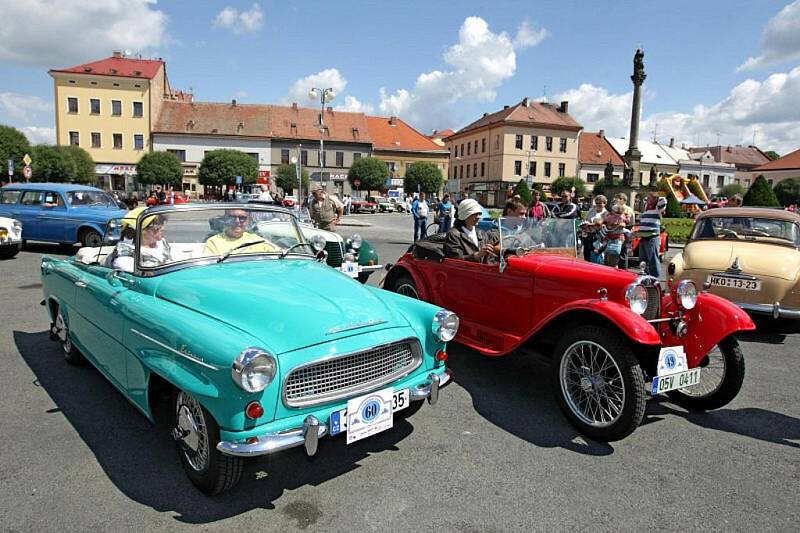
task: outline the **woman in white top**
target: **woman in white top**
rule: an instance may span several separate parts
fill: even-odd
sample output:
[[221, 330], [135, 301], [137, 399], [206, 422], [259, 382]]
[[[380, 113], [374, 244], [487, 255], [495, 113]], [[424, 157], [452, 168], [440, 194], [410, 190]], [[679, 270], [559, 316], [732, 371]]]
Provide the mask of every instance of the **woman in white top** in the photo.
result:
[[[170, 248], [163, 235], [166, 219], [162, 214], [144, 218], [141, 236], [140, 255], [140, 265], [147, 267], [158, 266], [171, 261]], [[134, 266], [135, 242], [124, 240], [118, 243], [115, 250], [115, 257], [112, 264], [113, 268], [127, 272], [134, 272]]]
[[595, 233], [602, 226], [604, 217], [608, 212], [606, 208], [607, 202], [607, 198], [601, 194], [597, 194], [594, 199], [594, 206], [588, 211], [586, 221], [581, 224], [581, 237], [583, 245], [583, 256], [586, 261], [592, 261], [593, 244], [595, 237]]

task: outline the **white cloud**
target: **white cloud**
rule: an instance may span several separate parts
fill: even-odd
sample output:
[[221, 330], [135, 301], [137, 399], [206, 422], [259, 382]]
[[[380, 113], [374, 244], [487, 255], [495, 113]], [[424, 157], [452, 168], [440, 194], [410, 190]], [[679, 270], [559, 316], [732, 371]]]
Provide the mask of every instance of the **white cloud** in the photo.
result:
[[308, 93], [313, 88], [319, 88], [323, 89], [332, 88], [336, 94], [338, 99], [345, 89], [348, 82], [336, 68], [329, 68], [296, 80], [293, 85], [289, 88], [287, 96], [283, 99], [284, 103], [297, 103], [302, 106], [311, 107], [315, 105], [319, 105], [319, 98], [313, 104], [309, 99]]
[[262, 27], [264, 17], [260, 4], [254, 3], [249, 11], [241, 11], [229, 6], [220, 11], [215, 18], [214, 25], [221, 28], [229, 30], [236, 34], [253, 33]]
[[374, 107], [370, 104], [359, 101], [356, 97], [350, 96], [349, 95], [344, 97], [344, 104], [341, 106], [337, 106], [336, 109], [341, 111], [361, 113], [370, 114], [374, 112]]
[[516, 49], [520, 50], [537, 45], [551, 34], [546, 28], [537, 28], [526, 18], [520, 25], [513, 43]]
[[796, 0], [785, 7], [769, 21], [763, 32], [761, 46], [761, 54], [755, 57], [751, 57], [738, 67], [737, 71], [749, 70], [773, 65], [783, 62], [800, 58], [800, 0]]
[[32, 119], [36, 115], [42, 113], [51, 113], [54, 108], [52, 102], [43, 99], [37, 96], [24, 95], [10, 92], [2, 92], [0, 95], [0, 112], [12, 119], [16, 121], [27, 121]]
[[60, 0], [56, 2], [45, 0], [0, 0], [0, 11], [3, 15], [0, 25], [0, 62], [16, 63], [52, 67], [64, 67], [110, 55], [110, 51], [129, 49], [138, 52], [152, 51], [165, 42], [167, 17], [163, 12], [154, 8], [155, 0]]
[[[640, 123], [640, 138], [650, 138], [657, 124], [658, 137], [661, 142], [674, 136], [679, 143], [684, 142], [688, 145], [716, 144], [718, 138], [722, 144], [751, 144], [756, 130], [756, 145], [765, 150], [773, 149], [782, 154], [800, 148], [800, 98], [800, 66], [787, 73], [775, 73], [760, 81], [748, 79], [734, 87], [724, 99], [710, 106], [696, 105], [691, 112], [662, 112], [649, 115]], [[559, 94], [559, 100], [570, 100], [570, 112], [587, 130], [592, 131], [602, 128], [611, 136], [628, 136], [632, 93], [618, 94], [609, 94], [607, 90], [588, 84], [583, 84], [578, 88]]]
[[26, 127], [19, 128], [26, 136], [31, 144], [55, 144], [56, 140], [56, 135], [55, 128], [45, 127], [28, 126]]

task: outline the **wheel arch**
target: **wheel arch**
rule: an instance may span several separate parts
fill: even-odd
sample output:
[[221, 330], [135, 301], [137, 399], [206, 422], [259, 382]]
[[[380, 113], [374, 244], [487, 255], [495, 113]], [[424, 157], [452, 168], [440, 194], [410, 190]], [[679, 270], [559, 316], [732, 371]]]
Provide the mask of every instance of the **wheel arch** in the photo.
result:
[[88, 231], [95, 231], [102, 236], [104, 235], [104, 229], [100, 228], [98, 224], [91, 222], [82, 222], [76, 229], [73, 242], [82, 242], [82, 238], [84, 234]]
[[422, 276], [413, 267], [412, 269], [408, 263], [401, 263], [392, 267], [387, 274], [383, 281], [382, 288], [391, 287], [397, 279], [404, 274], [410, 276], [417, 287], [421, 299], [427, 301], [430, 293], [428, 285], [424, 281]]

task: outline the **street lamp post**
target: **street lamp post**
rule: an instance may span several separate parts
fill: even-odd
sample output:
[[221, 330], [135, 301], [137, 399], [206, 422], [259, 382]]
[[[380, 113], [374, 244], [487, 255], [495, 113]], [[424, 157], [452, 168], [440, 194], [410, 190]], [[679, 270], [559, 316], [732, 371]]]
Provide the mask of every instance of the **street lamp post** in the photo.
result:
[[324, 116], [325, 104], [331, 102], [335, 97], [335, 91], [331, 88], [322, 89], [320, 88], [313, 88], [308, 92], [309, 99], [315, 101], [319, 99], [321, 105], [320, 122], [319, 128], [320, 132], [319, 167], [320, 165], [320, 182], [322, 183], [323, 176], [324, 156], [324, 134], [325, 130], [324, 121]]
[[297, 144], [297, 156], [293, 156], [290, 161], [295, 164], [296, 176], [298, 184], [297, 195], [298, 204], [299, 206], [303, 196], [302, 197], [301, 165], [302, 165], [301, 158], [301, 150], [302, 144]]

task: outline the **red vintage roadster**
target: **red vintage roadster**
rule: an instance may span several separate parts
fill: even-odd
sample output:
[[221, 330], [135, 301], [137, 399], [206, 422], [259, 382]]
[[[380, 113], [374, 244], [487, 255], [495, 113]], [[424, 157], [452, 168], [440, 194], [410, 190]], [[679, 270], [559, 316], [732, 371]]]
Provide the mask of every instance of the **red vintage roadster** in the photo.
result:
[[716, 409], [729, 403], [739, 393], [744, 377], [744, 359], [735, 335], [738, 331], [755, 329], [752, 321], [744, 311], [724, 299], [697, 290], [693, 283], [687, 281], [665, 287], [656, 278], [577, 260], [575, 228], [572, 220], [547, 219], [543, 221], [500, 219], [499, 254], [495, 263], [483, 264], [444, 257], [441, 235], [418, 242], [389, 269], [382, 283], [385, 289], [443, 306], [457, 313], [462, 322], [455, 340], [488, 356], [502, 356], [515, 350], [534, 351], [551, 358], [552, 381], [557, 400], [569, 421], [581, 432], [597, 440], [623, 439], [640, 425], [648, 396], [666, 393], [676, 403], [690, 410]]

